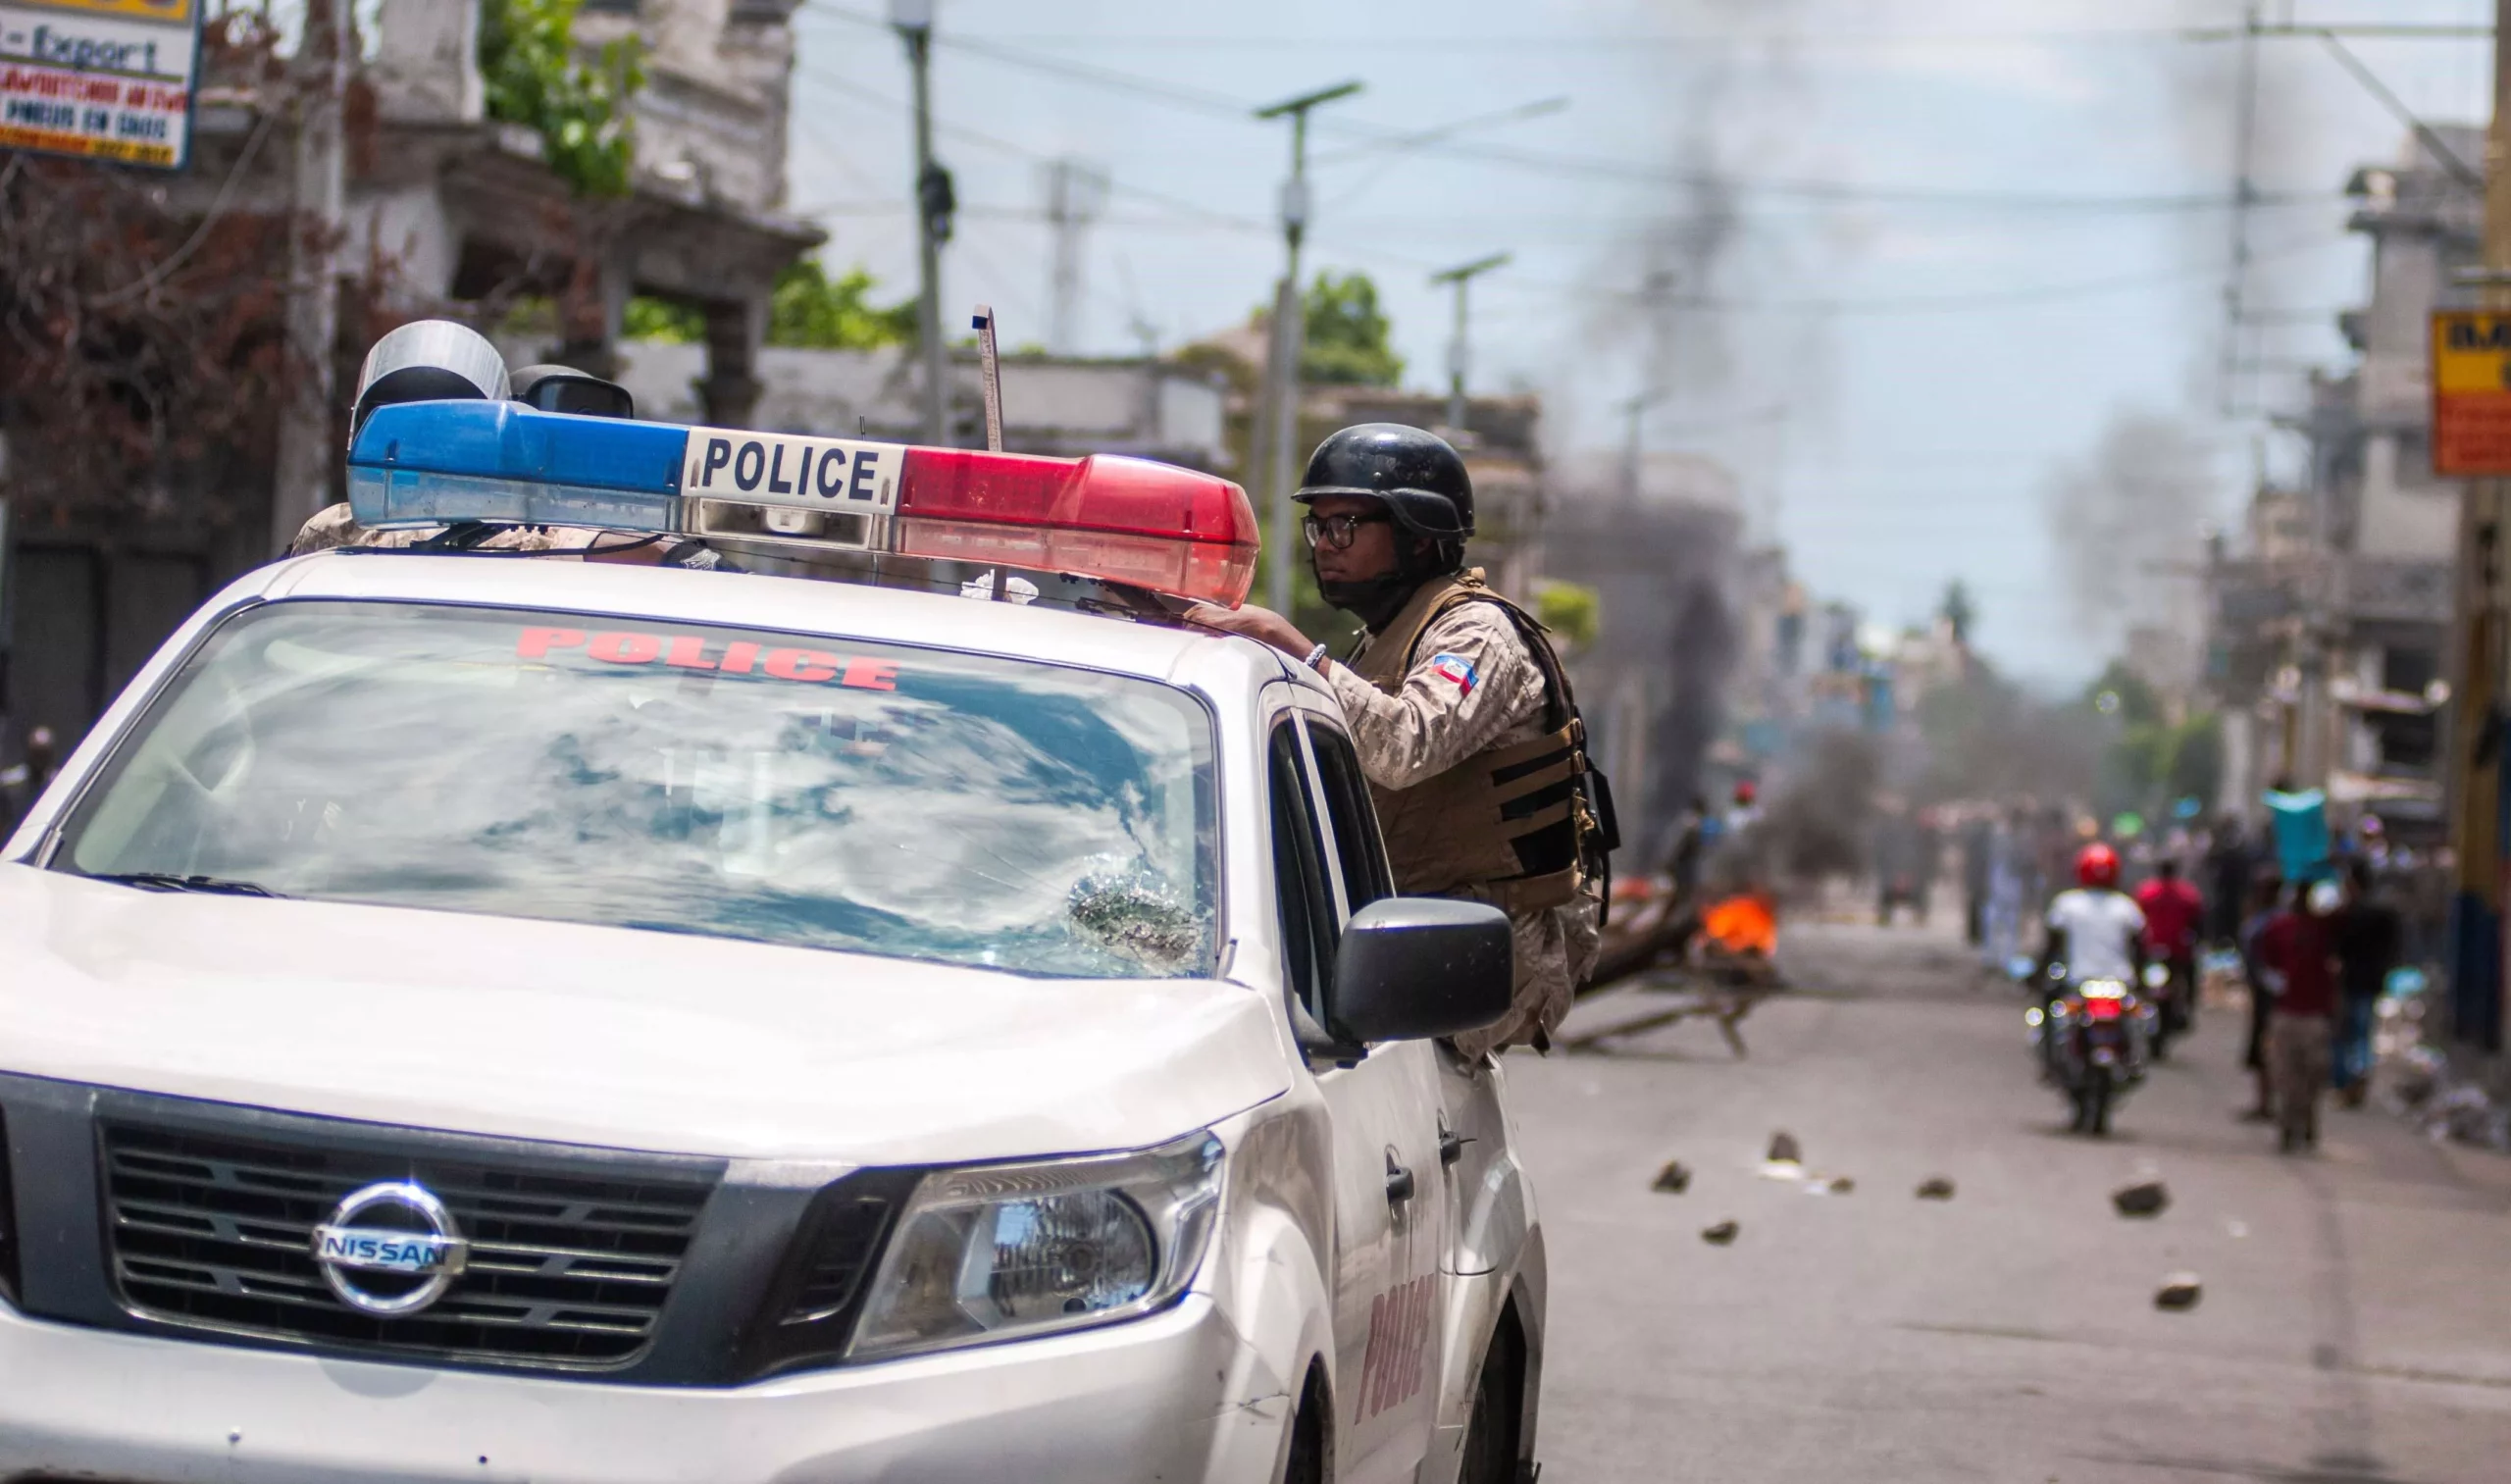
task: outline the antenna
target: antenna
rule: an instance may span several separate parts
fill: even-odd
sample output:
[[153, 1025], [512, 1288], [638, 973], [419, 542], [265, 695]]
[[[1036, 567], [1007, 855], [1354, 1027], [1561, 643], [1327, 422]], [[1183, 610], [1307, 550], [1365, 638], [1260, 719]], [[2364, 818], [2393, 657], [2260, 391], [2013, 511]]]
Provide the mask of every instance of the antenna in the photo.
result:
[[971, 326], [979, 333], [981, 374], [988, 451], [1001, 453], [1003, 442], [999, 354], [995, 316], [989, 305], [981, 304], [976, 307]]

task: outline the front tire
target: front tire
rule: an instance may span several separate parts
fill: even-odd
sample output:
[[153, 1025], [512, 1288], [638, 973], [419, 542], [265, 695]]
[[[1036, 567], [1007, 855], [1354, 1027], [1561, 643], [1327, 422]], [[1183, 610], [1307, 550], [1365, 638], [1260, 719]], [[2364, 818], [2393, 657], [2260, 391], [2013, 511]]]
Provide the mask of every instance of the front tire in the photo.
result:
[[2102, 1065], [2090, 1069], [2084, 1095], [2084, 1126], [2087, 1132], [2097, 1137], [2106, 1137], [2109, 1131], [2109, 1121], [2114, 1084], [2111, 1069]]
[[1458, 1476], [1458, 1484], [1517, 1484], [1524, 1475], [1521, 1469], [1521, 1430], [1524, 1419], [1524, 1369], [1523, 1343], [1512, 1308], [1504, 1312], [1480, 1371]]
[[1291, 1423], [1291, 1437], [1280, 1484], [1330, 1484], [1331, 1470], [1327, 1441], [1330, 1407], [1320, 1376], [1312, 1373]]

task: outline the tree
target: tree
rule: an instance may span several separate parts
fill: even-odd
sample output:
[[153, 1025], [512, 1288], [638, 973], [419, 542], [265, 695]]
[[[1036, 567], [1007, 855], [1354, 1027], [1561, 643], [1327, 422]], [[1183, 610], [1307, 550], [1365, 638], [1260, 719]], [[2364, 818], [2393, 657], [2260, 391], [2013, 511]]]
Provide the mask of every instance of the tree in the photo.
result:
[[828, 349], [873, 349], [891, 345], [914, 345], [919, 337], [916, 300], [911, 297], [883, 309], [868, 301], [876, 281], [859, 265], [832, 281], [815, 255], [789, 264], [779, 275], [773, 292], [767, 341], [773, 345]]
[[627, 111], [629, 99], [643, 82], [640, 45], [634, 36], [606, 44], [590, 68], [576, 55], [572, 25], [584, 0], [487, 0], [482, 7], [478, 52], [488, 117], [533, 128], [542, 139], [547, 163], [581, 196], [619, 196], [629, 193], [634, 155], [633, 125]]
[[1560, 637], [1564, 650], [1574, 653], [1585, 650], [1600, 635], [1601, 595], [1591, 587], [1563, 581], [1545, 581], [1536, 585], [1536, 615], [1541, 623]]
[[1381, 310], [1373, 281], [1362, 272], [1342, 276], [1320, 272], [1305, 296], [1306, 349], [1301, 361], [1301, 379], [1311, 384], [1390, 386], [1401, 381], [1405, 363], [1390, 345], [1391, 324]]
[[[304, 379], [283, 335], [283, 281], [271, 271], [289, 251], [284, 219], [233, 208], [190, 216], [155, 174], [0, 151], [0, 432], [10, 446], [1, 494], [22, 530], [149, 519], [220, 527], [252, 518], [268, 482], [276, 410]], [[284, 117], [294, 98], [271, 26], [253, 11], [234, 10], [209, 20], [203, 30], [203, 74], [261, 86], [268, 117]], [[226, 169], [231, 182], [283, 145], [284, 131], [266, 122], [246, 137]], [[361, 275], [342, 307], [348, 324], [371, 323], [372, 282]]]

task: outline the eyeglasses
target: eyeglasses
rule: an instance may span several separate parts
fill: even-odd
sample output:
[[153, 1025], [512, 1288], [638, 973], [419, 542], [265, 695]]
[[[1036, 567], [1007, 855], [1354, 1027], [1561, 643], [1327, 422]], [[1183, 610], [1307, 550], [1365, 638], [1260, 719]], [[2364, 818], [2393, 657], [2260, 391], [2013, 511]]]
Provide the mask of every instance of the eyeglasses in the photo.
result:
[[1385, 515], [1347, 514], [1336, 516], [1307, 516], [1303, 522], [1303, 531], [1307, 544], [1312, 548], [1328, 542], [1337, 550], [1349, 549], [1355, 541], [1358, 528], [1364, 525], [1391, 524], [1391, 518]]

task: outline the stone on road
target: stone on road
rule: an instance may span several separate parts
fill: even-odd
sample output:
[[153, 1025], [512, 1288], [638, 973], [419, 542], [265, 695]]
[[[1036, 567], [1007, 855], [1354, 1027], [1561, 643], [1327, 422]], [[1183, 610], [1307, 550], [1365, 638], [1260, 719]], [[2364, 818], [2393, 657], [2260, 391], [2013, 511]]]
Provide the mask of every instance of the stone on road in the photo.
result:
[[[1512, 1053], [1505, 1063], [1546, 1231], [1551, 1275], [1539, 1444], [1547, 1484], [1979, 1481], [2494, 1484], [2511, 1457], [2511, 1159], [2429, 1142], [2376, 1110], [2328, 1112], [2318, 1155], [2278, 1155], [2271, 1131], [2234, 1120], [2250, 1093], [2238, 1063], [2241, 1011], [2205, 1008], [2197, 1029], [2121, 1108], [2110, 1139], [2069, 1135], [2065, 1103], [2036, 1078], [2015, 991], [1985, 986], [1953, 939], [1922, 930], [1790, 924], [1780, 958], [1797, 989], [1759, 1007], [1755, 1058], [1735, 1062], [1708, 1027], [1680, 1023], [1585, 1055]], [[1761, 1178], [1772, 1128], [1786, 1128], [1834, 1167], [1907, 1190], [1959, 1177], [1962, 1200], [1805, 1201], [1805, 1184]], [[2170, 1186], [2170, 1218], [2122, 1222], [2109, 1202], [2117, 1187], [2160, 1179]], [[1720, 1248], [1690, 1241], [1703, 1200], [1755, 1236]], [[1669, 1148], [1685, 1151], [1691, 1196], [1671, 1203], [1647, 1189]], [[2202, 1272], [2204, 1304], [2178, 1312], [2156, 1308], [2158, 1280]], [[1569, 1025], [1625, 1012], [1582, 1004]]]

